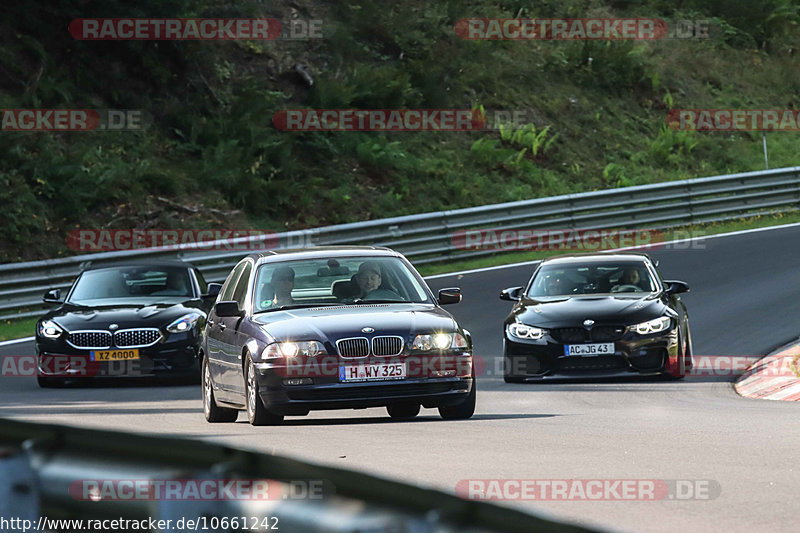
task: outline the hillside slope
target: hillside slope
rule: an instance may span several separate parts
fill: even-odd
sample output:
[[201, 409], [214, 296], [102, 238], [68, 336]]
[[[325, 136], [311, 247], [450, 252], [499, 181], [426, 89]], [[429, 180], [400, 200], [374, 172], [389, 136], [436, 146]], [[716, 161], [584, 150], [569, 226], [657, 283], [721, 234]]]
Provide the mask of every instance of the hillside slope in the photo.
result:
[[[668, 110], [679, 108], [794, 108], [800, 103], [796, 32], [799, 1], [777, 0], [735, 6], [719, 1], [545, 1], [520, 9], [519, 3], [478, 0], [445, 2], [360, 0], [320, 3], [305, 0], [243, 3], [142, 0], [134, 5], [120, 1], [68, 0], [56, 3], [29, 0], [12, 3], [0, 23], [0, 109], [56, 108], [141, 110], [147, 119], [141, 131], [56, 133], [0, 131], [0, 199], [4, 207], [0, 260], [7, 262], [75, 254], [65, 243], [66, 232], [75, 228], [255, 228], [277, 231], [613, 187], [760, 169], [764, 165], [760, 133], [693, 133], [670, 130], [664, 122]], [[66, 30], [76, 17], [130, 17], [266, 17], [322, 20], [323, 39], [260, 41], [77, 41]], [[466, 133], [281, 132], [271, 122], [275, 111], [293, 108], [434, 108], [481, 109], [492, 119], [496, 110], [517, 111], [528, 123], [517, 125], [520, 132], [492, 130]], [[468, 17], [638, 17], [709, 21], [710, 37], [648, 41], [468, 41], [455, 34], [456, 21]], [[771, 167], [797, 165], [797, 132], [767, 133]]]

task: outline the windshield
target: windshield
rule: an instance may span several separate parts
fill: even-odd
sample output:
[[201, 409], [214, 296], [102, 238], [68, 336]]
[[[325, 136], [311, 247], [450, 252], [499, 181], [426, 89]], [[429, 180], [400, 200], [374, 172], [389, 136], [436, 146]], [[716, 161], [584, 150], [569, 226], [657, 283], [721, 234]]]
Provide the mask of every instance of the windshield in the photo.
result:
[[307, 306], [341, 304], [351, 304], [356, 305], [367, 302], [398, 302], [431, 303], [430, 298], [415, 274], [397, 257], [345, 257], [334, 259], [310, 259], [263, 264], [259, 269], [255, 285], [253, 310], [258, 312], [294, 306]]
[[187, 268], [176, 267], [122, 267], [92, 270], [83, 273], [76, 283], [69, 298], [71, 303], [80, 303], [94, 300], [147, 299], [151, 300], [155, 297], [174, 298], [189, 298], [193, 297], [192, 285]]
[[653, 292], [657, 290], [657, 285], [645, 265], [641, 262], [622, 262], [589, 265], [585, 264], [565, 265], [544, 265], [538, 270], [526, 296], [535, 298], [570, 295], [618, 293], [636, 293]]

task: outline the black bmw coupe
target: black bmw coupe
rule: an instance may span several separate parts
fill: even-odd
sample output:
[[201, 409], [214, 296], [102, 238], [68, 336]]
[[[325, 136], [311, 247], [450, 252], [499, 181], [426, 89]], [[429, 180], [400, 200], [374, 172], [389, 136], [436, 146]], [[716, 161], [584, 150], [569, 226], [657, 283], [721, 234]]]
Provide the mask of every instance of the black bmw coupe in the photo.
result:
[[208, 318], [202, 349], [203, 367], [203, 403], [205, 418], [210, 422], [235, 422], [239, 410], [246, 410], [251, 425], [279, 424], [286, 415], [306, 415], [311, 410], [386, 407], [391, 417], [404, 419], [416, 416], [422, 407], [436, 408], [444, 419], [459, 419], [472, 417], [476, 397], [471, 337], [441, 305], [460, 302], [460, 289], [442, 289], [435, 297], [423, 279], [402, 255], [386, 248], [361, 247], [324, 247], [302, 250], [281, 250], [251, 255], [241, 261], [229, 275]]
[[690, 290], [685, 282], [663, 280], [654, 263], [645, 253], [619, 253], [560, 256], [542, 261], [535, 270], [526, 287], [512, 287], [501, 292], [500, 298], [517, 302], [504, 322], [504, 378], [506, 382], [542, 381], [554, 378], [573, 378], [666, 375], [681, 379], [692, 366], [692, 344], [687, 310], [679, 295]]
[[38, 364], [38, 382], [41, 387], [59, 386], [68, 380], [101, 377], [122, 377], [155, 376], [200, 377], [199, 351], [201, 334], [210, 307], [219, 289], [219, 283], [207, 286], [200, 272], [190, 264], [176, 261], [170, 262], [98, 266], [84, 270], [77, 278], [64, 299], [59, 289], [48, 291], [44, 297], [44, 302], [58, 304], [37, 322], [35, 341]]

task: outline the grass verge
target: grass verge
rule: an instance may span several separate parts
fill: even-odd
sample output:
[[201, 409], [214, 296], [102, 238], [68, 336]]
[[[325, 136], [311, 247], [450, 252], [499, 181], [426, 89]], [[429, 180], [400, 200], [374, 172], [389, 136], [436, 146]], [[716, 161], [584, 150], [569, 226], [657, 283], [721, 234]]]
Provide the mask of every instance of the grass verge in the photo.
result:
[[37, 318], [25, 318], [27, 319], [11, 320], [6, 320], [0, 321], [0, 341], [29, 337], [35, 334], [35, 330]]

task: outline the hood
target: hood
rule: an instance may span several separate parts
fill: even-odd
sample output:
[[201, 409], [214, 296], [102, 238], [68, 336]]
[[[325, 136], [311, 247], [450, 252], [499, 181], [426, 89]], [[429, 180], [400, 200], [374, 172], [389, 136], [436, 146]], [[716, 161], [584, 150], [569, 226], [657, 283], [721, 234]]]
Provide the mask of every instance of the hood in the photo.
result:
[[519, 322], [546, 328], [579, 326], [587, 319], [594, 320], [597, 324], [618, 325], [629, 325], [642, 322], [668, 314], [675, 315], [656, 295], [648, 293], [644, 295], [591, 295], [534, 299], [523, 299], [513, 312]]
[[[287, 310], [264, 313], [256, 316], [255, 321], [277, 341], [292, 340], [317, 340], [334, 342], [339, 339], [349, 337], [388, 335], [399, 335], [407, 339], [413, 334], [442, 331], [451, 332], [457, 329], [458, 325], [449, 313], [435, 306], [420, 304], [364, 304], [342, 306]], [[361, 330], [366, 327], [373, 328], [374, 332], [366, 333]]]
[[51, 318], [62, 327], [69, 331], [92, 329], [108, 329], [108, 325], [114, 323], [121, 329], [149, 327], [162, 327], [191, 311], [201, 311], [190, 302], [172, 303], [160, 303], [142, 302], [141, 300], [135, 303], [131, 301], [124, 302], [116, 301], [112, 304], [108, 305], [86, 306], [67, 303], [48, 313], [45, 318]]

